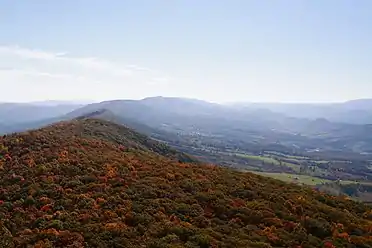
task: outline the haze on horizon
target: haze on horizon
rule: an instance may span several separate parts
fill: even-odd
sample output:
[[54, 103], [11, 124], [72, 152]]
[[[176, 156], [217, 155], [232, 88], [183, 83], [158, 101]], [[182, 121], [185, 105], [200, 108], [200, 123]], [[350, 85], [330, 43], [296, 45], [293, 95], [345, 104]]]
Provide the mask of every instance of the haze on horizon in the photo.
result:
[[274, 1], [264, 0], [199, 1], [193, 0], [165, 1], [126, 1], [116, 0], [102, 1], [74, 0], [39, 2], [35, 1], [19, 2], [8, 0], [0, 0], [0, 83], [3, 102], [24, 102], [48, 100], [81, 100], [140, 99], [153, 96], [169, 96], [195, 98], [215, 102], [339, 102], [362, 98], [372, 98], [372, 33], [371, 1], [333, 0]]

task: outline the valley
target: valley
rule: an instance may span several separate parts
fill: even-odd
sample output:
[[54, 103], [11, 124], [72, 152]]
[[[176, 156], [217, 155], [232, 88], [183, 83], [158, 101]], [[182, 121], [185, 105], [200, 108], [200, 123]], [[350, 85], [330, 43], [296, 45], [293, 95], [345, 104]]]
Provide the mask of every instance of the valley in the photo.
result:
[[[54, 123], [84, 117], [92, 117], [106, 120], [127, 126], [154, 139], [192, 156], [198, 160], [244, 171], [248, 171], [276, 178], [298, 184], [306, 184], [321, 188], [326, 188], [324, 184], [346, 182], [356, 187], [360, 184], [368, 184], [372, 179], [371, 153], [372, 139], [370, 135], [372, 128], [369, 124], [360, 124], [331, 122], [325, 119], [309, 119], [287, 116], [280, 112], [276, 113], [265, 109], [246, 107], [236, 107], [205, 102], [198, 100], [178, 98], [154, 97], [137, 101], [133, 100], [119, 100], [96, 103], [80, 106], [74, 106], [73, 112], [63, 108], [64, 114], [49, 114], [50, 118], [42, 118], [25, 121], [23, 105], [14, 105], [14, 116], [20, 115], [19, 122], [15, 121], [11, 125], [2, 127], [1, 133], [9, 133], [42, 127]], [[345, 193], [343, 189], [339, 186], [339, 193]]]
[[[149, 247], [153, 248], [170, 247], [328, 247], [372, 247], [371, 217], [372, 209], [367, 205], [343, 196], [332, 196], [313, 189], [229, 168], [203, 163], [122, 125], [90, 116], [56, 123], [43, 128], [20, 133], [0, 136], [0, 246], [5, 248], [24, 247]], [[271, 163], [274, 158], [264, 159]], [[261, 157], [242, 156], [257, 159]]]

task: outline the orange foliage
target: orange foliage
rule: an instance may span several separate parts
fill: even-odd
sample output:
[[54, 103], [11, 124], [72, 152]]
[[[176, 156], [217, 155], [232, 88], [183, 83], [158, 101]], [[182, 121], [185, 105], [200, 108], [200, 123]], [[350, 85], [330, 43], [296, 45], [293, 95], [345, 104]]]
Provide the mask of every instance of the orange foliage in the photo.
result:
[[40, 210], [46, 212], [52, 209], [52, 205], [48, 204], [43, 206], [42, 206]]
[[116, 168], [113, 166], [109, 164], [107, 164], [106, 167], [107, 172], [106, 175], [108, 178], [112, 178], [116, 176], [117, 174]]
[[182, 247], [186, 246], [205, 247], [335, 247], [372, 246], [372, 225], [364, 217], [372, 213], [371, 208], [360, 203], [330, 196], [305, 187], [290, 185], [253, 175], [211, 165], [180, 163], [178, 158], [186, 156], [170, 150], [165, 146], [118, 125], [98, 120], [81, 120], [57, 124], [40, 130], [0, 137], [0, 151], [3, 156], [2, 163], [5, 169], [0, 170], [0, 215], [4, 224], [0, 223], [0, 231], [7, 230], [14, 237], [15, 247], [69, 247], [73, 248], [88, 247]]
[[245, 201], [239, 198], [233, 200], [232, 201], [230, 205], [236, 208], [242, 207], [246, 205]]
[[59, 233], [56, 229], [52, 228], [50, 229], [42, 230], [41, 233], [52, 235], [57, 236], [59, 235]]
[[116, 231], [121, 230], [126, 228], [126, 225], [122, 223], [108, 223], [104, 225], [106, 226], [105, 227], [106, 229]]

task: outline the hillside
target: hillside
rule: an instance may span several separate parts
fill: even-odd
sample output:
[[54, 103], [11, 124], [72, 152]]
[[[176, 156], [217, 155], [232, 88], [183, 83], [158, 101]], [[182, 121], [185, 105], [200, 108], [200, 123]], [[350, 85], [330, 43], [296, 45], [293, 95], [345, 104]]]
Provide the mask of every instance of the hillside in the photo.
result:
[[0, 179], [0, 247], [231, 247], [372, 247], [372, 211], [368, 206], [347, 199], [328, 196], [307, 188], [288, 184], [249, 173], [244, 173], [211, 165], [186, 164], [160, 154], [170, 154], [157, 147], [158, 143], [149, 143], [144, 137], [124, 127], [101, 120], [83, 118], [75, 121], [58, 123], [43, 129], [0, 137]]
[[91, 104], [71, 112], [64, 118], [73, 118], [99, 110], [105, 109], [122, 118], [150, 126], [152, 128], [165, 131], [169, 133], [180, 133], [187, 136], [191, 134], [199, 136], [197, 140], [203, 143], [212, 143], [214, 136], [218, 136], [225, 146], [231, 145], [238, 146], [240, 150], [244, 150], [258, 143], [265, 149], [265, 147], [280, 142], [288, 151], [292, 151], [295, 145], [297, 152], [303, 153], [309, 150], [316, 148], [326, 151], [332, 151], [351, 152], [357, 155], [361, 153], [370, 153], [372, 142], [368, 135], [372, 129], [372, 125], [360, 125], [331, 122], [323, 117], [313, 119], [288, 117], [284, 114], [258, 107], [239, 107], [227, 106], [195, 100], [176, 98], [155, 97], [137, 101], [133, 100], [117, 100]]
[[[370, 182], [372, 178], [372, 140], [370, 134], [372, 130], [372, 125], [360, 125], [340, 123], [335, 123], [323, 118], [313, 120], [289, 117], [285, 115], [266, 109], [220, 105], [199, 100], [167, 97], [154, 97], [141, 100], [116, 100], [90, 104], [61, 116], [30, 122], [0, 124], [0, 134], [22, 131], [42, 127], [49, 124], [86, 116], [112, 121], [116, 123], [123, 124], [158, 141], [162, 142], [178, 150], [193, 156], [198, 160], [223, 166], [261, 173], [267, 173], [266, 175], [285, 179], [306, 177], [311, 184], [318, 182], [342, 180], [352, 182]], [[357, 101], [350, 105], [357, 107], [365, 104]], [[180, 161], [189, 161], [187, 157]], [[298, 179], [299, 184], [305, 182]]]
[[72, 112], [65, 117], [72, 118], [99, 110], [109, 111], [117, 123], [124, 123], [135, 129], [163, 142], [179, 150], [192, 155], [205, 162], [257, 172], [276, 173], [281, 177], [281, 173], [285, 173], [313, 177], [314, 182], [325, 179], [335, 181], [339, 179], [350, 181], [372, 181], [372, 152], [371, 125], [359, 125], [331, 122], [326, 119], [319, 119], [313, 120], [288, 117], [282, 114], [263, 109], [244, 107], [232, 107], [194, 100], [178, 98], [155, 97], [137, 101], [117, 100], [91, 104]]

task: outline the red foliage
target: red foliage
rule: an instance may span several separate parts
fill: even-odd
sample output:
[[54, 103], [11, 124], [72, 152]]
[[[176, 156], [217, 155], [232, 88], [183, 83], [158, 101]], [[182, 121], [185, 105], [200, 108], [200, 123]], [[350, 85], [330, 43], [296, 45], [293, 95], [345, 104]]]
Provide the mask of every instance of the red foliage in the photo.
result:
[[231, 205], [233, 207], [237, 208], [242, 207], [246, 205], [245, 201], [239, 198], [235, 199], [231, 202], [230, 206]]
[[323, 247], [326, 248], [336, 248], [336, 246], [334, 246], [332, 242], [328, 241], [326, 241], [325, 243], [324, 241]]
[[46, 212], [52, 209], [52, 205], [48, 204], [43, 206], [42, 206], [40, 210]]
[[12, 158], [9, 154], [5, 154], [4, 158], [8, 161], [12, 159]]

